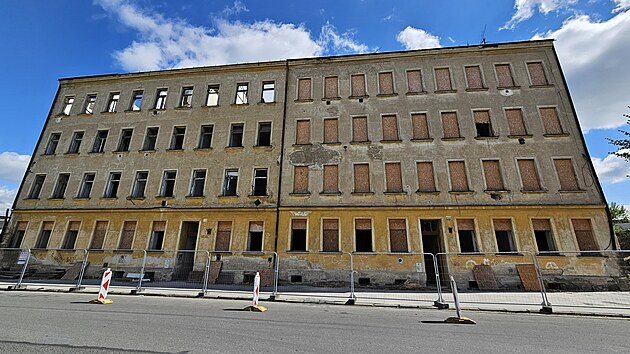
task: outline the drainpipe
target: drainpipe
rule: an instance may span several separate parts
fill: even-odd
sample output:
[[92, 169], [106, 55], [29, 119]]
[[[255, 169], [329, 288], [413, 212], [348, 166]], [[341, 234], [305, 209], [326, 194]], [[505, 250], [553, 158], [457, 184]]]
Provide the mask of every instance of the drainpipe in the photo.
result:
[[279, 172], [278, 181], [277, 196], [276, 209], [275, 232], [274, 247], [273, 251], [278, 253], [278, 243], [279, 223], [279, 219], [282, 196], [282, 182], [283, 168], [284, 156], [285, 134], [286, 122], [287, 114], [289, 77], [289, 62], [288, 58], [285, 62], [285, 76], [284, 99], [283, 111], [282, 126], [281, 142], [280, 149]]

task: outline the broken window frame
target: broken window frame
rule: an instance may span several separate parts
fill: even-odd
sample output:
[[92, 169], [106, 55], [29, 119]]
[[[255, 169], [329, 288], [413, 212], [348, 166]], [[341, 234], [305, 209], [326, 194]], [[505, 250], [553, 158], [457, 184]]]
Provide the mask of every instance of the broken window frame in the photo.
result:
[[[75, 248], [76, 242], [80, 228], [80, 222], [70, 221], [63, 240], [61, 248], [67, 250], [71, 250]], [[77, 222], [79, 226], [76, 226]]]
[[240, 148], [244, 147], [243, 143], [244, 131], [244, 124], [242, 123], [233, 123], [230, 128], [230, 134], [228, 147], [235, 148]]
[[144, 90], [135, 90], [137, 91], [133, 91], [131, 100], [129, 108], [129, 111], [141, 111], [141, 106], [144, 94]]
[[156, 98], [154, 108], [156, 110], [165, 110], [166, 108], [167, 99], [168, 95], [168, 88], [158, 88], [156, 92]]
[[189, 193], [189, 197], [204, 197], [204, 193], [207, 171], [204, 169], [196, 169], [192, 171], [191, 185]]
[[207, 93], [206, 106], [210, 107], [219, 105], [219, 101], [220, 85], [218, 84], [211, 84], [213, 85], [208, 85]]
[[121, 130], [120, 136], [116, 152], [128, 152], [130, 148], [132, 138], [133, 134], [133, 128], [125, 128]]
[[140, 199], [146, 197], [146, 187], [148, 180], [149, 171], [136, 171], [130, 197]]
[[42, 221], [42, 225], [35, 244], [33, 248], [36, 249], [47, 249], [54, 226], [54, 222], [50, 221]]
[[256, 146], [271, 146], [272, 123], [270, 122], [259, 122], [258, 125], [258, 129]]
[[77, 198], [82, 199], [89, 199], [91, 196], [91, 191], [92, 191], [96, 173], [94, 172], [85, 172], [81, 182], [81, 185], [79, 191], [77, 195]]
[[267, 190], [268, 178], [268, 168], [255, 168], [254, 170], [252, 188], [252, 196], [267, 196], [268, 194]]
[[145, 137], [143, 144], [142, 151], [155, 151], [156, 149], [156, 145], [159, 132], [159, 127], [147, 127]]
[[120, 92], [111, 92], [109, 96], [107, 107], [107, 113], [114, 113], [117, 111], [117, 107], [120, 99]]
[[68, 154], [79, 154], [79, 150], [84, 136], [85, 131], [75, 131], [73, 134], [67, 153]]
[[175, 191], [177, 174], [177, 170], [165, 170], [163, 173], [162, 182], [160, 186], [160, 190], [159, 197], [168, 198], [175, 198]]
[[46, 174], [36, 174], [33, 180], [27, 199], [39, 199], [46, 177]]
[[105, 145], [108, 137], [109, 130], [98, 130], [96, 135], [92, 149], [91, 153], [103, 153], [105, 149]]
[[[457, 235], [459, 248], [461, 253], [471, 253], [479, 251], [477, 240], [475, 227], [475, 223], [474, 219], [456, 219]], [[465, 221], [472, 222], [472, 228], [464, 228], [460, 225], [460, 221]]]
[[192, 108], [194, 87], [192, 86], [186, 86], [182, 88], [182, 90], [179, 104], [179, 108]]
[[97, 98], [97, 94], [90, 94], [86, 96], [83, 112], [81, 113], [86, 114], [93, 114]]
[[122, 176], [122, 172], [110, 172], [104, 195], [104, 198], [117, 198], [121, 180]]
[[275, 101], [275, 82], [273, 81], [262, 81], [262, 86], [261, 103], [274, 103]]
[[169, 150], [183, 150], [184, 148], [185, 139], [186, 131], [186, 126], [175, 126], [173, 128], [171, 140], [169, 148]]
[[49, 138], [48, 143], [44, 152], [44, 155], [54, 155], [59, 144], [60, 139], [61, 137], [61, 133], [51, 133]]
[[[472, 111], [474, 126], [475, 124], [476, 138], [491, 138], [496, 137], [492, 125], [492, 120], [491, 115], [489, 109], [484, 109], [480, 110], [474, 110]], [[483, 113], [487, 113], [487, 122], [481, 122], [481, 120], [486, 120], [481, 118]]]
[[158, 251], [162, 250], [164, 245], [165, 235], [166, 221], [154, 221], [152, 227], [148, 245], [146, 250], [154, 251]]
[[239, 169], [226, 169], [224, 176], [224, 182], [222, 192], [222, 196], [238, 196], [238, 189]]
[[64, 100], [60, 114], [67, 116], [69, 116], [71, 112], [72, 107], [74, 104], [75, 100], [75, 96], [65, 96]]
[[236, 88], [235, 101], [235, 105], [247, 105], [248, 103], [248, 90], [249, 84], [247, 83], [238, 83]]
[[55, 187], [51, 196], [51, 199], [63, 199], [65, 198], [65, 194], [69, 181], [70, 177], [70, 173], [60, 173], [58, 177], [56, 182]]
[[211, 125], [202, 125], [200, 129], [200, 134], [197, 149], [211, 149], [212, 147], [212, 141], [214, 130], [214, 126], [210, 124]]

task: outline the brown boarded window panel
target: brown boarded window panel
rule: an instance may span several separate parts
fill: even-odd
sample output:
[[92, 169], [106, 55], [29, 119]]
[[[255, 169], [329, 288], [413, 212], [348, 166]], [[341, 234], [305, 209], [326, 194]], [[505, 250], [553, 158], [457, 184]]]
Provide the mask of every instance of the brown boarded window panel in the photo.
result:
[[442, 112], [441, 115], [444, 134], [444, 138], [460, 138], [460, 133], [458, 121], [457, 114], [456, 112]]
[[408, 93], [417, 93], [424, 92], [424, 89], [422, 83], [422, 78], [421, 71], [419, 70], [411, 70], [407, 72]]
[[166, 222], [164, 221], [154, 221], [153, 226], [153, 231], [165, 232]]
[[263, 232], [264, 230], [262, 221], [251, 221], [249, 224], [249, 231], [252, 232]]
[[574, 230], [580, 251], [589, 251], [598, 250], [597, 242], [596, 244], [592, 230], [591, 221], [588, 219], [573, 219], [571, 220]]
[[42, 230], [46, 230], [50, 231], [52, 230], [54, 226], [54, 222], [52, 221], [44, 221], [42, 224]]
[[469, 191], [469, 189], [466, 174], [465, 165], [464, 161], [449, 161], [448, 164], [451, 183], [452, 191]]
[[322, 232], [323, 242], [323, 252], [339, 252], [339, 221], [336, 219], [323, 219], [323, 228]]
[[448, 91], [452, 90], [451, 78], [450, 73], [450, 69], [448, 68], [436, 68], [435, 70], [436, 86], [436, 91]]
[[384, 73], [380, 73], [378, 74], [379, 82], [379, 93], [383, 95], [389, 95], [394, 94], [393, 77], [393, 76], [392, 72], [386, 72]]
[[311, 136], [310, 127], [310, 120], [298, 120], [296, 126], [296, 145], [302, 145], [309, 144], [310, 142], [310, 134]]
[[510, 64], [496, 64], [495, 67], [498, 83], [498, 87], [513, 87], [515, 86], [511, 71]]
[[366, 95], [365, 82], [365, 76], [362, 74], [358, 74], [356, 75], [351, 75], [351, 95], [354, 97], [361, 97]]
[[505, 189], [500, 169], [500, 165], [498, 160], [486, 160], [482, 162], [484, 174], [486, 182], [486, 186], [487, 190], [491, 190], [498, 191]]
[[369, 168], [369, 164], [354, 164], [354, 193], [370, 193], [370, 183]]
[[309, 170], [308, 166], [294, 166], [294, 188], [293, 193], [302, 194], [309, 193], [308, 189], [309, 175]]
[[493, 222], [494, 227], [495, 231], [511, 231], [512, 229], [512, 223], [510, 219], [494, 219]]
[[556, 108], [552, 107], [546, 108], [539, 108], [540, 113], [543, 123], [545, 134], [552, 135], [558, 135], [563, 134], [562, 126], [561, 126], [557, 112]]
[[353, 138], [352, 142], [368, 142], [368, 136], [367, 117], [353, 117], [352, 120]]
[[81, 223], [80, 221], [71, 221], [68, 226], [68, 230], [71, 231], [79, 231], [79, 230]]
[[18, 221], [17, 228], [16, 226], [17, 231], [26, 231], [26, 230], [28, 223], [29, 222], [24, 221], [20, 221], [19, 223]]
[[309, 100], [312, 98], [311, 93], [311, 79], [309, 78], [303, 78], [298, 80], [298, 100]]
[[386, 191], [389, 192], [398, 193], [403, 192], [401, 171], [401, 167], [400, 163], [386, 163], [385, 165], [386, 181], [387, 187]]
[[293, 219], [292, 222], [292, 229], [295, 230], [306, 230], [307, 228], [307, 220], [305, 219]]
[[118, 249], [131, 249], [137, 223], [136, 221], [124, 221], [123, 229]]
[[434, 177], [433, 162], [418, 162], [417, 164], [418, 184], [419, 188], [417, 189], [421, 192], [432, 192], [436, 191], [435, 179]]
[[467, 231], [474, 231], [475, 229], [474, 224], [474, 220], [472, 219], [457, 219], [457, 226], [458, 230]]
[[383, 115], [382, 119], [383, 141], [395, 141], [399, 140], [398, 128], [397, 123], [397, 115]]
[[372, 229], [371, 224], [371, 219], [356, 219], [355, 222], [355, 229], [358, 230], [370, 230]]
[[229, 251], [230, 245], [231, 234], [232, 226], [232, 221], [219, 221], [218, 223], [216, 240], [215, 243], [215, 251]]
[[389, 219], [390, 244], [390, 248], [391, 252], [408, 252], [406, 221], [405, 219]]
[[411, 115], [412, 123], [412, 139], [417, 140], [428, 139], [430, 138], [429, 133], [427, 119], [427, 115], [424, 113], [417, 113]]
[[326, 143], [335, 143], [339, 142], [338, 137], [338, 119], [334, 118], [335, 119], [325, 119], [324, 122], [324, 133], [323, 142]]
[[533, 159], [518, 159], [518, 165], [521, 179], [524, 191], [540, 191], [541, 187], [539, 178], [535, 162]]
[[567, 191], [576, 191], [580, 190], [575, 173], [571, 159], [554, 159], [554, 165], [559, 178], [560, 186], [560, 190]]
[[532, 219], [533, 229], [536, 231], [551, 231], [551, 224], [549, 219]]
[[339, 192], [338, 185], [338, 165], [324, 165], [323, 170], [323, 192], [326, 193], [335, 194]]
[[101, 249], [103, 246], [104, 241], [106, 234], [109, 221], [97, 221], [96, 224], [95, 229], [90, 246], [90, 249]]
[[519, 108], [515, 109], [506, 109], [505, 112], [506, 118], [508, 125], [510, 135], [517, 136], [522, 136], [527, 135], [527, 133], [524, 122], [523, 117], [522, 110]]
[[469, 90], [470, 89], [480, 89], [484, 88], [481, 73], [480, 67], [478, 66], [469, 66], [465, 67], [465, 72]]
[[530, 77], [532, 86], [543, 86], [548, 85], [548, 83], [544, 70], [543, 64], [539, 62], [535, 63], [527, 63], [527, 68], [529, 72]]
[[474, 122], [477, 124], [488, 124], [491, 122], [490, 119], [490, 112], [487, 110], [483, 110], [479, 111], [475, 111], [473, 112]]
[[338, 98], [338, 78], [335, 76], [331, 77], [326, 77], [324, 80], [324, 98]]

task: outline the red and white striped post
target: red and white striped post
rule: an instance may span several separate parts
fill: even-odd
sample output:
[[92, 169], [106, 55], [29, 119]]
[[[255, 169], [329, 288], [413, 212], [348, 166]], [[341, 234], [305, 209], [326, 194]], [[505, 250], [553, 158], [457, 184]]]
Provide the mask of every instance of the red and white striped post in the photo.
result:
[[110, 268], [108, 268], [104, 273], [102, 279], [98, 296], [99, 297], [91, 302], [95, 303], [108, 304], [112, 303], [112, 300], [106, 299], [108, 291], [112, 276], [112, 272]]
[[257, 307], [258, 305], [259, 296], [260, 280], [260, 276], [258, 271], [255, 276], [254, 282], [253, 299], [253, 307]]

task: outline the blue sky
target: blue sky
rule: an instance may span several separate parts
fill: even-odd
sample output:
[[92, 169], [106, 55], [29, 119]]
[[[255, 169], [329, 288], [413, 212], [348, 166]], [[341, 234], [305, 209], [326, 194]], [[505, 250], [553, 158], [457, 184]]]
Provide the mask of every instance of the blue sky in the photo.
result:
[[617, 128], [629, 129], [622, 114], [630, 114], [630, 10], [630, 0], [454, 0], [436, 1], [328, 0], [315, 2], [234, 0], [229, 1], [103, 0], [52, 0], [0, 1], [0, 37], [3, 41], [0, 63], [0, 104], [3, 108], [0, 118], [0, 212], [10, 207], [55, 95], [58, 78], [102, 74], [304, 57], [478, 44], [484, 35], [489, 43], [526, 40], [534, 38], [556, 38], [555, 43], [590, 151], [608, 200], [630, 206], [630, 163], [608, 154], [615, 148], [606, 142], [605, 137], [620, 137]]

